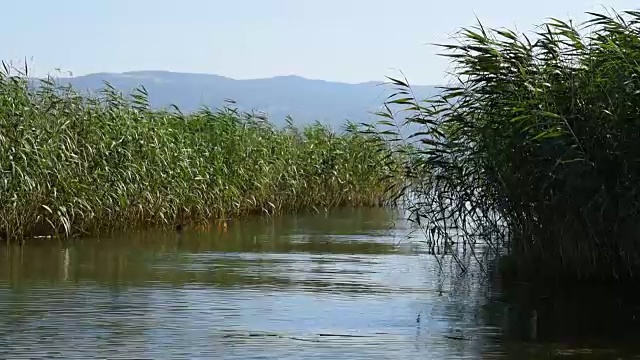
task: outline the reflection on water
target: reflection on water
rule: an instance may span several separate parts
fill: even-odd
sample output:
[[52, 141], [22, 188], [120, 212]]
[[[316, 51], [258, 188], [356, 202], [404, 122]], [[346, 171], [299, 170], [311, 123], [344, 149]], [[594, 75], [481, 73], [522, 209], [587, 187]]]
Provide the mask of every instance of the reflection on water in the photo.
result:
[[411, 229], [389, 209], [358, 209], [264, 219], [235, 220], [226, 228], [214, 227], [207, 231], [186, 230], [181, 234], [149, 231], [119, 234], [67, 243], [32, 241], [23, 246], [0, 247], [0, 358], [128, 358], [315, 359], [383, 359], [536, 358], [552, 356], [599, 358], [622, 358], [622, 353], [592, 346], [579, 347], [555, 338], [543, 340], [547, 328], [536, 328], [546, 317], [530, 309], [521, 312], [506, 304], [497, 287], [478, 273], [470, 254], [461, 254], [472, 270], [462, 276], [454, 265], [445, 261], [443, 271], [438, 271], [438, 263], [415, 242], [405, 240]]

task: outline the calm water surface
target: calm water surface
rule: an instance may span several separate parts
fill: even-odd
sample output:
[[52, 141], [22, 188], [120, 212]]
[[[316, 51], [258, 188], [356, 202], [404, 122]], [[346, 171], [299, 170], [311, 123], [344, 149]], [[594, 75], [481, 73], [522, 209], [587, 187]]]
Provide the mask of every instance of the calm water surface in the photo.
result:
[[436, 259], [421, 248], [418, 235], [391, 210], [367, 209], [237, 221], [207, 230], [186, 230], [183, 234], [149, 231], [111, 235], [67, 243], [30, 241], [23, 247], [0, 245], [0, 358], [129, 359], [385, 359], [602, 358], [632, 358], [633, 349], [618, 345], [578, 346], [563, 336], [543, 340], [544, 330], [531, 312], [521, 311], [514, 321], [512, 307], [501, 299], [499, 287], [484, 278], [470, 254], [465, 260], [471, 269], [465, 276], [444, 257], [441, 272]]

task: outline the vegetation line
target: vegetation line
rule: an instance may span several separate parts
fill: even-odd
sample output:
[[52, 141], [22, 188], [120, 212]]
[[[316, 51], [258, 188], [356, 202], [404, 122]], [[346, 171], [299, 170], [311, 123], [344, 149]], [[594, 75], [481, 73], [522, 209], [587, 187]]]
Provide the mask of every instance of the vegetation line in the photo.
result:
[[211, 219], [234, 217], [250, 213], [274, 214], [278, 212], [328, 208], [345, 205], [360, 206], [377, 206], [385, 200], [385, 190], [398, 184], [402, 162], [388, 162], [395, 156], [376, 134], [362, 135], [352, 123], [339, 133], [319, 124], [296, 129], [291, 122], [283, 129], [278, 129], [263, 118], [228, 107], [213, 111], [207, 108], [191, 114], [182, 114], [179, 109], [155, 110], [150, 107], [146, 90], [142, 87], [127, 95], [120, 94], [108, 84], [97, 95], [83, 96], [72, 88], [58, 85], [51, 79], [42, 80], [35, 87], [25, 71], [19, 71], [3, 63], [0, 80], [0, 237], [6, 239], [55, 234], [76, 235], [108, 229], [149, 224], [173, 225], [185, 222], [205, 223]]

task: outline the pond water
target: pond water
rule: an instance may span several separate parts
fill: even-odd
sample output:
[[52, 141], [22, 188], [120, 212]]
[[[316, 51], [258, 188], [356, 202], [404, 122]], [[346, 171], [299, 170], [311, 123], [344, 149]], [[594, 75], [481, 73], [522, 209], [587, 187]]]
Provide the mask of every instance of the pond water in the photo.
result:
[[0, 245], [0, 358], [131, 359], [399, 359], [590, 358], [633, 358], [633, 342], [625, 341], [624, 345], [593, 341], [578, 344], [569, 334], [556, 331], [552, 337], [544, 339], [546, 328], [539, 323], [543, 316], [526, 309], [513, 316], [515, 306], [504, 301], [496, 282], [488, 280], [470, 254], [460, 256], [470, 269], [465, 275], [446, 257], [439, 261], [421, 245], [420, 236], [391, 209], [343, 209], [327, 212], [237, 220], [205, 230], [187, 229], [182, 233], [154, 231], [131, 232], [71, 241], [28, 241], [24, 246]]

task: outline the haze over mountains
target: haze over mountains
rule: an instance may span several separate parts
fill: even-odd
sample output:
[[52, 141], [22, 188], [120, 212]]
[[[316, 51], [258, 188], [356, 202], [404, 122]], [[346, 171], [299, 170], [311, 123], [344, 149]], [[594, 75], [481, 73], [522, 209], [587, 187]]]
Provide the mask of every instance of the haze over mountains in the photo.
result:
[[[148, 90], [151, 107], [161, 108], [176, 104], [184, 113], [196, 110], [202, 106], [217, 108], [224, 105], [226, 99], [232, 99], [241, 110], [257, 110], [266, 113], [270, 121], [278, 125], [284, 124], [286, 116], [290, 115], [296, 124], [300, 125], [318, 121], [329, 125], [336, 130], [348, 120], [356, 122], [370, 122], [380, 118], [370, 113], [379, 110], [384, 101], [392, 92], [392, 87], [375, 82], [352, 84], [308, 79], [297, 76], [282, 76], [260, 79], [238, 80], [216, 75], [159, 71], [135, 71], [122, 73], [99, 73], [82, 76], [56, 79], [61, 85], [70, 83], [77, 89], [94, 91], [104, 87], [103, 81], [107, 81], [118, 90], [126, 94], [142, 84]], [[420, 98], [428, 97], [436, 93], [436, 86], [414, 86], [413, 89]]]

